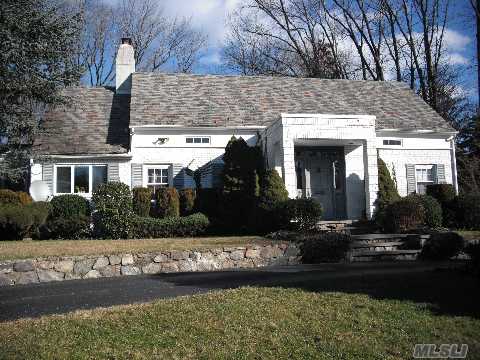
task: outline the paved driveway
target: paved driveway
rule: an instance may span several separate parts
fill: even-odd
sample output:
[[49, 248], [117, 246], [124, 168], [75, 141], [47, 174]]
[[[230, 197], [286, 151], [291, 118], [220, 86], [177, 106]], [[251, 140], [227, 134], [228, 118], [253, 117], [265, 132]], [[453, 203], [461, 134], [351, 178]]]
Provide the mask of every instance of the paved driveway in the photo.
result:
[[[425, 302], [444, 302], [444, 297], [439, 297], [452, 289], [438, 287], [450, 283], [457, 287], [461, 285], [461, 279], [451, 282], [441, 278], [442, 272], [435, 269], [446, 265], [415, 262], [399, 263], [333, 264], [275, 267], [251, 270], [239, 270], [202, 273], [181, 273], [80, 280], [0, 287], [0, 321], [10, 320], [25, 317], [35, 317], [47, 314], [68, 312], [74, 310], [151, 301], [156, 299], [201, 293], [217, 289], [233, 288], [243, 286], [271, 286], [296, 287], [311, 291], [336, 291], [362, 293], [381, 298], [407, 299]], [[412, 287], [421, 290], [412, 292]], [[448, 309], [448, 304], [443, 304], [443, 308]]]

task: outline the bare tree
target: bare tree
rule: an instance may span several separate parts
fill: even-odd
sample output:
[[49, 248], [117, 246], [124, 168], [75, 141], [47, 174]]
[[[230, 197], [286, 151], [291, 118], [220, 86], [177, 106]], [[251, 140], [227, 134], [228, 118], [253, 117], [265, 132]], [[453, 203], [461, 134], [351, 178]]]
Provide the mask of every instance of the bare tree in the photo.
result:
[[324, 23], [315, 0], [251, 0], [248, 4], [240, 7], [233, 15], [230, 25], [230, 33], [224, 51], [225, 63], [230, 67], [246, 73], [333, 78], [347, 76], [343, 62], [344, 55], [339, 50], [336, 34], [329, 24]]
[[101, 0], [80, 0], [79, 5], [84, 15], [84, 27], [79, 44], [79, 61], [86, 70], [85, 80], [91, 85], [97, 86], [109, 84], [113, 81], [115, 74], [114, 61], [120, 38], [124, 36], [131, 36], [135, 51], [136, 69], [146, 71], [159, 71], [169, 66], [180, 72], [190, 72], [198, 58], [200, 52], [206, 45], [206, 35], [192, 26], [191, 19], [168, 18], [155, 0], [122, 0], [119, 5], [114, 6]]
[[477, 79], [478, 93], [478, 97], [479, 109], [480, 107], [480, 0], [470, 0], [470, 2], [475, 14], [476, 30], [476, 42], [477, 50], [476, 48], [477, 66]]

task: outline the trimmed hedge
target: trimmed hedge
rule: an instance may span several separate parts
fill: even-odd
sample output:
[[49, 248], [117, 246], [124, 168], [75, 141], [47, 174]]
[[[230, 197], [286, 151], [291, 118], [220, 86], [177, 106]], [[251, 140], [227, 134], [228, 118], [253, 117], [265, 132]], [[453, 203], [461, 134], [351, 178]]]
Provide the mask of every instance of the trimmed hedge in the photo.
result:
[[281, 222], [288, 228], [292, 228], [299, 231], [309, 231], [315, 228], [316, 224], [320, 221], [323, 211], [320, 203], [311, 198], [307, 199], [300, 198], [302, 199], [290, 199], [284, 202], [279, 206], [277, 211], [281, 212], [280, 213]]
[[196, 213], [189, 216], [183, 217], [171, 217], [160, 219], [145, 217], [136, 217], [134, 222], [133, 231], [133, 237], [138, 238], [158, 238], [173, 237], [196, 236], [203, 234], [207, 229], [209, 225], [209, 220], [204, 214]]
[[192, 214], [194, 210], [195, 205], [196, 193], [195, 189], [190, 188], [186, 188], [179, 191], [180, 211], [180, 215], [182, 216], [186, 216]]
[[423, 246], [422, 251], [420, 255], [421, 258], [427, 260], [447, 260], [457, 255], [464, 247], [464, 238], [457, 233], [453, 232], [446, 232], [444, 233], [433, 233]]
[[32, 198], [28, 193], [22, 191], [18, 191], [17, 194], [20, 204], [25, 205], [27, 205], [33, 203], [33, 199]]
[[7, 189], [0, 189], [0, 205], [9, 205], [7, 204], [14, 205], [21, 205], [21, 203], [19, 197], [17, 193], [11, 190]]
[[424, 221], [424, 225], [428, 226], [430, 228], [438, 228], [442, 226], [443, 219], [442, 212], [442, 208], [440, 204], [434, 197], [427, 195], [417, 195], [422, 203], [425, 213]]
[[385, 215], [384, 226], [385, 230], [392, 232], [404, 232], [413, 229], [417, 229], [423, 226], [425, 222], [425, 209], [420, 197], [415, 195], [409, 195], [387, 206]]
[[0, 207], [0, 240], [20, 240], [28, 236], [36, 237], [38, 235], [39, 227], [45, 223], [49, 213], [49, 207], [47, 203], [38, 202], [27, 205], [4, 205]]
[[51, 208], [50, 217], [55, 218], [71, 218], [81, 216], [86, 216], [90, 214], [90, 208], [88, 200], [83, 197], [79, 195], [73, 194], [66, 194], [64, 195], [60, 195], [53, 197], [51, 201], [50, 200]]
[[155, 216], [158, 218], [179, 217], [180, 214], [179, 209], [180, 208], [178, 191], [172, 187], [166, 188], [161, 188], [157, 190], [156, 194]]
[[92, 237], [90, 226], [91, 220], [89, 216], [79, 215], [71, 218], [59, 218], [49, 219], [46, 224], [40, 227], [40, 239], [83, 239]]
[[220, 217], [223, 200], [223, 195], [221, 189], [213, 188], [201, 188], [196, 190], [195, 208], [195, 212], [200, 212], [204, 214], [211, 219]]
[[302, 243], [301, 247], [302, 263], [338, 262], [345, 259], [349, 250], [352, 239], [349, 235], [341, 233], [332, 232], [329, 232], [307, 237]]
[[93, 214], [94, 232], [96, 237], [117, 239], [122, 238], [129, 238], [132, 230], [132, 223], [134, 216], [132, 205], [132, 196], [128, 185], [120, 182], [109, 182], [111, 183], [102, 184], [97, 188], [93, 194], [92, 199], [95, 211]]
[[151, 188], [137, 187], [132, 190], [133, 196], [133, 210], [136, 215], [144, 217], [149, 216], [151, 209], [151, 203], [153, 192]]

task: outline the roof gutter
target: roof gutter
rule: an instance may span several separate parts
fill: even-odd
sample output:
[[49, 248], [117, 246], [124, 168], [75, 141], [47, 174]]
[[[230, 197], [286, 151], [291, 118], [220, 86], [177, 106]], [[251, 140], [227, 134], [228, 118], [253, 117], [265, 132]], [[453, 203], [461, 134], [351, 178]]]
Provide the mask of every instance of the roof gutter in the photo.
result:
[[130, 154], [126, 153], [124, 154], [96, 154], [74, 155], [54, 155], [56, 154], [48, 155], [39, 155], [38, 158], [45, 158], [66, 159], [129, 159], [133, 156]]

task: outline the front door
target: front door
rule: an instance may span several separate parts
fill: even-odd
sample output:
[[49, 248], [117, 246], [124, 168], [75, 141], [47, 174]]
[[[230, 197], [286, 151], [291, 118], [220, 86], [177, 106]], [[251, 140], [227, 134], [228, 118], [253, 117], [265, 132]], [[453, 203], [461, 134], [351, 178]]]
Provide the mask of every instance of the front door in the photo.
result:
[[316, 149], [302, 151], [303, 155], [303, 162], [305, 167], [307, 195], [319, 201], [323, 209], [323, 220], [344, 219], [346, 215], [345, 212], [345, 170], [344, 153], [343, 148], [314, 148]]

